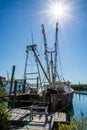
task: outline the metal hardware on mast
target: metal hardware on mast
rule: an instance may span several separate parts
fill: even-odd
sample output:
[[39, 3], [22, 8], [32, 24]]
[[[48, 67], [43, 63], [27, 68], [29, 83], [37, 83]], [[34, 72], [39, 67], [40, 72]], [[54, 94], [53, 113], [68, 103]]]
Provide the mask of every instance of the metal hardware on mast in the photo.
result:
[[42, 23], [42, 31], [44, 43], [45, 53], [44, 52], [46, 61], [47, 66], [47, 70], [49, 79], [50, 79], [50, 68], [48, 60], [48, 57], [47, 44], [46, 36], [44, 26]]

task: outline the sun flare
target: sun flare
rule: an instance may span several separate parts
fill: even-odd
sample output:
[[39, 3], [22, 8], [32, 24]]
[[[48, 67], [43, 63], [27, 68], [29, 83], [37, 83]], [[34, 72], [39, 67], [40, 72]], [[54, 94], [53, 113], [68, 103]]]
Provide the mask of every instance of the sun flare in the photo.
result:
[[57, 22], [57, 21], [61, 23], [69, 19], [70, 17], [71, 19], [71, 4], [66, 2], [62, 0], [49, 0], [47, 5], [46, 8], [43, 13], [48, 17], [51, 22], [53, 22], [53, 21]]
[[49, 5], [49, 13], [50, 13], [56, 17], [62, 17], [63, 16], [66, 9], [65, 6], [64, 8], [62, 3], [57, 3], [59, 2], [55, 3], [51, 3], [51, 5]]

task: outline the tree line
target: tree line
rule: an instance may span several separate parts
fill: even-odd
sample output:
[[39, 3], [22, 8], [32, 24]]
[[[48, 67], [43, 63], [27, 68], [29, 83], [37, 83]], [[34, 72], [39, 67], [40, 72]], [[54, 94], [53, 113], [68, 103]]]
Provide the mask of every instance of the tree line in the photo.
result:
[[71, 88], [78, 91], [87, 91], [87, 84], [71, 84]]

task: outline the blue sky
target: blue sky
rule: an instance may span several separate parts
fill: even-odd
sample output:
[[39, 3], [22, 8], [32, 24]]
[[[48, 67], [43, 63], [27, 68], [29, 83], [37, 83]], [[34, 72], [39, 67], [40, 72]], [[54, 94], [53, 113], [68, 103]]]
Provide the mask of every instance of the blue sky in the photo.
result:
[[[15, 78], [23, 78], [24, 69], [26, 53], [25, 54], [26, 46], [27, 45], [32, 44], [31, 35], [31, 29], [32, 29], [34, 38], [34, 42], [38, 45], [39, 52], [41, 48], [41, 41], [42, 36], [41, 31], [41, 24], [45, 25], [48, 41], [49, 46], [51, 46], [55, 36], [54, 22], [56, 25], [56, 21], [53, 21], [53, 18], [49, 16], [44, 13], [43, 12], [48, 9], [49, 4], [49, 0], [0, 0], [0, 75], [6, 77], [8, 71], [11, 77], [11, 70], [13, 65], [17, 65], [16, 66]], [[82, 83], [87, 83], [87, 0], [65, 0], [66, 3], [71, 6], [70, 7], [71, 11], [69, 13], [68, 11], [69, 15], [70, 16], [63, 19], [62, 23], [58, 21], [59, 23], [59, 38], [60, 50], [62, 66], [63, 75], [65, 79], [65, 80], [69, 80], [73, 83], [78, 83], [79, 81]]]

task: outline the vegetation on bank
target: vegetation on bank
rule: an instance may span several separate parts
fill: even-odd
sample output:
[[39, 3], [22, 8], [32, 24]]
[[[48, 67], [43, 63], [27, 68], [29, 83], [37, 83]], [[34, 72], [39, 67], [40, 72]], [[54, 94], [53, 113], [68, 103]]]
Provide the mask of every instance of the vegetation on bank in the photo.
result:
[[87, 118], [84, 118], [83, 115], [81, 120], [79, 120], [75, 118], [73, 118], [72, 123], [70, 125], [66, 124], [58, 124], [59, 126], [58, 130], [87, 130]]
[[87, 91], [87, 84], [71, 84], [71, 88], [72, 88], [77, 91]]
[[5, 130], [9, 129], [10, 124], [9, 123], [8, 118], [9, 120], [10, 116], [7, 111], [7, 107], [5, 101], [6, 101], [5, 96], [6, 93], [5, 92], [4, 86], [0, 84], [0, 130]]

